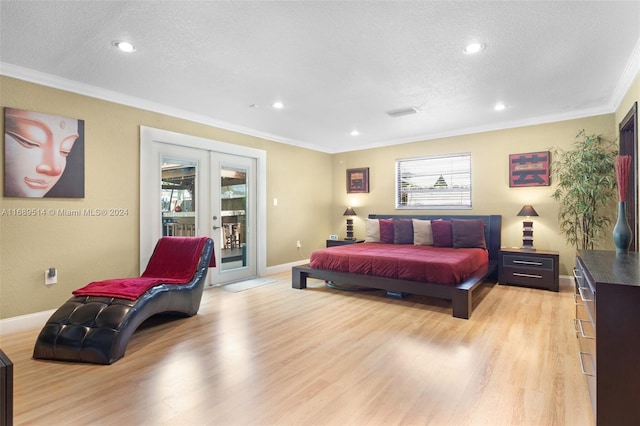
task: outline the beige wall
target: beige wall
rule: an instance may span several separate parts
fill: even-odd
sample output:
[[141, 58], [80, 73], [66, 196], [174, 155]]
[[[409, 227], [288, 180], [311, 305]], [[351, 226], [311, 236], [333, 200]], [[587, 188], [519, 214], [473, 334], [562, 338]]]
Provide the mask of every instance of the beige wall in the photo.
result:
[[[72, 290], [94, 280], [120, 277], [137, 276], [139, 269], [139, 126], [143, 125], [265, 150], [267, 154], [267, 225], [267, 267], [305, 259], [305, 250], [320, 245], [331, 231], [329, 209], [332, 188], [326, 183], [331, 180], [331, 155], [274, 142], [45, 87], [5, 77], [0, 77], [0, 105], [72, 117], [85, 120], [85, 199], [37, 199], [1, 198], [0, 209], [72, 209], [123, 208], [128, 210], [127, 217], [18, 217], [6, 214], [0, 217], [0, 319], [56, 308], [69, 297]], [[59, 269], [58, 285], [44, 286], [44, 271], [53, 265]], [[296, 239], [303, 242], [302, 254], [296, 249]], [[276, 208], [271, 200], [277, 197], [279, 202]]]
[[[554, 186], [542, 187], [510, 188], [508, 177], [508, 154], [545, 151], [553, 147], [569, 149], [579, 131], [584, 128], [587, 133], [602, 134], [617, 140], [616, 124], [614, 114], [608, 114], [589, 118], [439, 139], [334, 155], [333, 219], [334, 227], [344, 235], [344, 219], [341, 215], [346, 205], [352, 205], [358, 215], [354, 221], [356, 237], [364, 237], [364, 221], [369, 213], [480, 214], [502, 214], [502, 245], [509, 247], [518, 247], [522, 245], [522, 219], [516, 216], [523, 205], [532, 204], [540, 216], [534, 219], [534, 245], [540, 249], [559, 251], [561, 264], [560, 273], [569, 275], [575, 260], [574, 249], [567, 245], [558, 228], [558, 207], [551, 197]], [[394, 210], [395, 159], [470, 151], [472, 158], [472, 210], [448, 211], [447, 212]], [[370, 194], [347, 194], [344, 185], [347, 168], [370, 167]], [[613, 247], [611, 241], [603, 243], [603, 248]]]
[[[0, 217], [0, 319], [56, 308], [69, 297], [71, 291], [93, 280], [137, 275], [139, 268], [139, 126], [143, 125], [265, 150], [267, 155], [267, 266], [276, 266], [307, 258], [312, 250], [323, 246], [328, 235], [334, 233], [344, 237], [345, 231], [344, 210], [348, 204], [356, 209], [356, 236], [364, 236], [364, 220], [369, 213], [395, 213], [394, 200], [395, 159], [418, 156], [471, 151], [473, 174], [473, 209], [456, 213], [503, 214], [502, 242], [506, 246], [521, 246], [521, 218], [515, 216], [523, 204], [533, 204], [540, 216], [535, 220], [535, 244], [538, 248], [561, 251], [561, 274], [569, 274], [574, 261], [574, 249], [566, 244], [558, 228], [558, 208], [550, 197], [553, 187], [510, 188], [508, 184], [508, 154], [541, 151], [554, 147], [569, 148], [580, 129], [617, 139], [617, 125], [635, 100], [640, 98], [640, 77], [636, 80], [616, 113], [576, 120], [411, 143], [388, 147], [330, 155], [241, 134], [0, 76], [0, 105], [85, 119], [85, 139], [86, 197], [82, 199], [27, 199], [1, 198], [0, 209], [45, 208], [126, 208], [130, 213], [125, 217]], [[345, 188], [346, 168], [370, 167], [370, 194], [347, 194]], [[44, 270], [51, 266], [59, 268], [59, 284], [44, 287]], [[609, 249], [613, 247], [609, 237], [601, 248]], [[297, 250], [294, 243], [300, 239], [304, 248]], [[273, 198], [278, 198], [278, 206], [273, 205]]]

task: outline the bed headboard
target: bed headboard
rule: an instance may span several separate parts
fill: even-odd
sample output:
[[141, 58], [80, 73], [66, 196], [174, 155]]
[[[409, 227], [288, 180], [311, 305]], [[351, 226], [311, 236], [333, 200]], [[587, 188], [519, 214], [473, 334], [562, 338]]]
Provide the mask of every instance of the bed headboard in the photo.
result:
[[489, 259], [497, 262], [499, 257], [499, 252], [501, 245], [501, 215], [399, 215], [371, 214], [367, 217], [370, 219], [391, 219], [396, 218], [411, 219], [434, 220], [442, 219], [446, 220], [455, 219], [459, 219], [463, 220], [467, 219], [481, 219], [485, 224], [485, 237], [489, 254]]

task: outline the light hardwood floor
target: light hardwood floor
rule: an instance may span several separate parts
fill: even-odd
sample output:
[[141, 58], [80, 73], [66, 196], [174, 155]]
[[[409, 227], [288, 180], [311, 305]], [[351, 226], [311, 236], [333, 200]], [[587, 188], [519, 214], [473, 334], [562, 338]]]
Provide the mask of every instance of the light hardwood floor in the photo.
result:
[[452, 318], [450, 305], [443, 301], [412, 296], [404, 300], [387, 299], [381, 292], [346, 292], [328, 289], [320, 280], [309, 280], [308, 290], [291, 289], [290, 273], [276, 275], [277, 283], [234, 294], [219, 288], [206, 290], [199, 314], [192, 318], [146, 322], [132, 337], [125, 357], [110, 366], [49, 362], [30, 359], [38, 329], [1, 337], [0, 346], [14, 362], [14, 421], [16, 425], [163, 425], [589, 425], [593, 423], [587, 390], [577, 359], [578, 346], [572, 327], [573, 309], [572, 287], [562, 287], [560, 293], [492, 284], [483, 287], [470, 320]]

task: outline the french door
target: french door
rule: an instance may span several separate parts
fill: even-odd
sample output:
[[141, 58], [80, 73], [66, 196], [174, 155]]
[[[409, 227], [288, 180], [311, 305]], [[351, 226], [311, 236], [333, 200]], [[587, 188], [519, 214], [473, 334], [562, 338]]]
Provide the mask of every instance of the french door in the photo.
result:
[[256, 245], [255, 230], [257, 226], [256, 220], [255, 173], [255, 160], [250, 158], [210, 152], [210, 162], [212, 171], [211, 188], [211, 234], [218, 243], [220, 255], [218, 259], [217, 278], [219, 283], [226, 283], [256, 276]]
[[[180, 139], [181, 144], [171, 143], [173, 134], [146, 128], [141, 128], [141, 163], [140, 262], [141, 272], [146, 267], [156, 241], [163, 236], [210, 236], [214, 241], [217, 267], [209, 270], [207, 285], [221, 285], [257, 276], [260, 269], [261, 250], [260, 237], [264, 232], [257, 232], [259, 225], [259, 199], [258, 158], [211, 150], [209, 144], [201, 147], [199, 143], [185, 144], [184, 137]], [[149, 138], [144, 135], [149, 132], [156, 136]]]

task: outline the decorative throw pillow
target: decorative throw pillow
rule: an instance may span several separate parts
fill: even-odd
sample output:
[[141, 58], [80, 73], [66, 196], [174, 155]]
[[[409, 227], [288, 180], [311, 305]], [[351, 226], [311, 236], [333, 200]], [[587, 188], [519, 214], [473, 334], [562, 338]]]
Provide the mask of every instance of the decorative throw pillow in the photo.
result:
[[468, 220], [452, 219], [452, 226], [453, 248], [482, 248], [486, 249], [485, 232], [484, 233], [485, 223], [480, 219], [470, 219]]
[[413, 237], [414, 245], [433, 245], [433, 234], [430, 220], [413, 219], [413, 229], [414, 233]]
[[393, 219], [379, 219], [380, 237], [380, 243], [394, 244], [394, 228]]
[[366, 224], [366, 231], [365, 242], [380, 242], [380, 225], [378, 219], [367, 219]]
[[433, 247], [453, 247], [452, 226], [452, 222], [449, 220], [437, 220], [435, 221], [431, 221], [431, 224], [433, 236]]
[[394, 244], [413, 244], [413, 235], [414, 233], [413, 228], [413, 224], [411, 219], [393, 219], [394, 229]]

